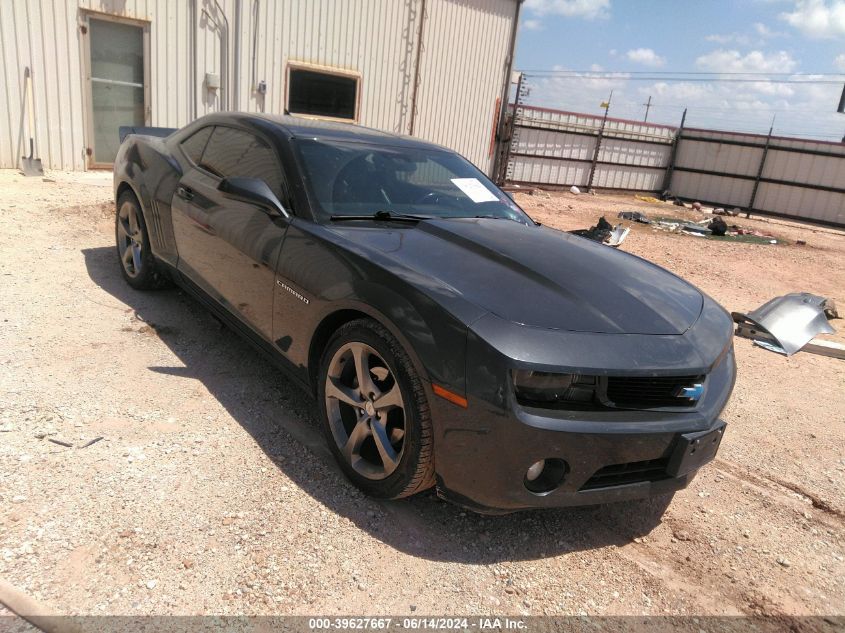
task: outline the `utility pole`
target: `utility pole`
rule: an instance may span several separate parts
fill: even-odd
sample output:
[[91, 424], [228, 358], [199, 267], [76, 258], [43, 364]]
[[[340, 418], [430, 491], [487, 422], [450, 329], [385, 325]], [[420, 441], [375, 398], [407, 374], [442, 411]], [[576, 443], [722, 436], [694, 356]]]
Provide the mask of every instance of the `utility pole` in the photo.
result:
[[754, 209], [758, 188], [764, 169], [771, 141], [775, 119], [775, 115], [773, 115], [771, 124], [762, 153], [751, 195], [746, 211], [746, 218], [750, 218], [751, 211]]
[[669, 191], [670, 189], [675, 166], [675, 162], [677, 154], [677, 148], [682, 138], [685, 124], [685, 120], [687, 113], [686, 107], [683, 112], [679, 128], [676, 130], [670, 151], [669, 160], [663, 182], [662, 189], [664, 191]]
[[646, 108], [644, 117], [643, 122], [647, 122], [647, 120], [649, 112], [651, 105], [652, 98], [649, 94], [648, 100], [646, 104], [642, 104]]
[[593, 156], [587, 184], [587, 190], [591, 192], [601, 146], [601, 144], [612, 98], [613, 92], [611, 89], [610, 95], [607, 101], [602, 103], [601, 105], [604, 109], [604, 116], [597, 134]]

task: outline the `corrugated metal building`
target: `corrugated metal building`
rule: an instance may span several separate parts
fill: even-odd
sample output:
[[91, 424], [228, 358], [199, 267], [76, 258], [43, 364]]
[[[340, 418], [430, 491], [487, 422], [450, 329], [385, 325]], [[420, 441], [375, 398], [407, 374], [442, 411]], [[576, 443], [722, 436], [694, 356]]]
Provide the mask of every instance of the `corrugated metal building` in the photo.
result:
[[329, 117], [427, 139], [457, 149], [488, 174], [492, 170], [494, 129], [506, 98], [520, 1], [516, 0], [1, 0], [0, 13], [0, 167], [17, 167], [28, 149], [25, 70], [31, 67], [35, 122], [35, 153], [48, 168], [76, 170], [110, 165], [117, 148], [117, 125], [180, 127], [202, 115], [219, 110], [286, 112]]

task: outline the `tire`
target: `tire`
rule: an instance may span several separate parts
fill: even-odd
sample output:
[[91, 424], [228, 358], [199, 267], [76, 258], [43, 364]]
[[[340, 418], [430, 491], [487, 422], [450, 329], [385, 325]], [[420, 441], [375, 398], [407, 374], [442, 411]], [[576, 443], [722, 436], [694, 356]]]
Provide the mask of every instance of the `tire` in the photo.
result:
[[369, 496], [386, 499], [399, 499], [422, 491], [434, 485], [434, 464], [432, 430], [429, 407], [423, 385], [404, 349], [385, 327], [372, 320], [362, 319], [347, 323], [338, 329], [330, 339], [322, 355], [318, 375], [318, 403], [323, 430], [330, 448], [344, 473], [360, 489]]
[[135, 195], [130, 191], [125, 191], [119, 196], [116, 207], [115, 226], [116, 249], [121, 273], [125, 281], [132, 287], [138, 290], [148, 290], [160, 288], [168, 285], [168, 278], [161, 270], [152, 253], [149, 237], [142, 209]]

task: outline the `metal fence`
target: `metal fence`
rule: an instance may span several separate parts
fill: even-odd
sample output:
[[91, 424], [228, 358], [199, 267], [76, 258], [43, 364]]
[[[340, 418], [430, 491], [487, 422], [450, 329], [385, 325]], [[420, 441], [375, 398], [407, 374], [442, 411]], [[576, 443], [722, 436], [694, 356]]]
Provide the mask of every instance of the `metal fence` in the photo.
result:
[[508, 122], [509, 140], [503, 150], [501, 180], [507, 183], [557, 187], [593, 188], [657, 193], [668, 190], [680, 198], [754, 213], [780, 216], [845, 227], [845, 144], [793, 138], [658, 125], [522, 105], [512, 108]]

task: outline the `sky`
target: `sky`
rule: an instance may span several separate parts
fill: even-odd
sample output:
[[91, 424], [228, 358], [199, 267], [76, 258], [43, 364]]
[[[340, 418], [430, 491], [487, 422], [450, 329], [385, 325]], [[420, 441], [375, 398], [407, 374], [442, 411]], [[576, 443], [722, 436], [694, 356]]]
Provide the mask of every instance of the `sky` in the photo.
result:
[[678, 125], [685, 106], [688, 110], [686, 125], [766, 134], [774, 118], [774, 133], [837, 141], [845, 136], [845, 115], [836, 112], [845, 79], [845, 0], [524, 0], [519, 27], [515, 69], [524, 72], [529, 93], [524, 103], [565, 110], [602, 114], [601, 104], [614, 90], [609, 116], [642, 121], [650, 95], [649, 122]]

